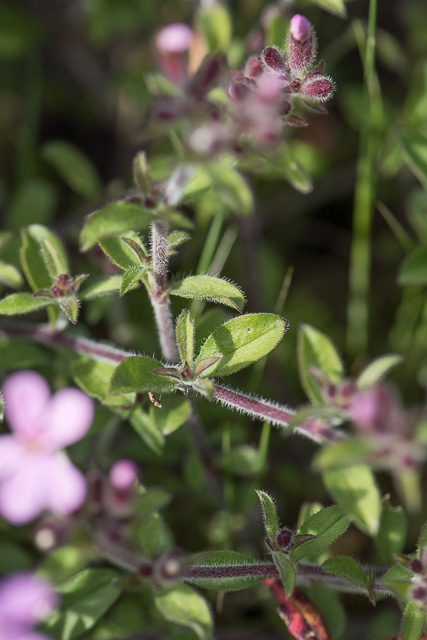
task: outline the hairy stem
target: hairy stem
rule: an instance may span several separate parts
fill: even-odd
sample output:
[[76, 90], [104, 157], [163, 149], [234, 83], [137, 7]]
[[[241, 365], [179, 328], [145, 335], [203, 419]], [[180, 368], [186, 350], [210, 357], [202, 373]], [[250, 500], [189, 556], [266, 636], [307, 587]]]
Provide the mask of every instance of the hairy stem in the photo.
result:
[[[275, 564], [271, 562], [263, 563], [235, 565], [202, 565], [190, 566], [185, 573], [185, 577], [188, 581], [197, 583], [198, 580], [211, 580], [229, 578], [246, 578], [250, 577], [259, 578], [264, 578], [274, 577], [279, 575], [278, 570]], [[368, 595], [367, 590], [353, 584], [341, 577], [323, 572], [319, 566], [312, 564], [305, 564], [301, 563], [297, 565], [296, 574], [296, 584], [302, 586], [310, 586], [314, 584], [319, 584], [343, 592], [354, 593]], [[387, 588], [378, 581], [385, 572], [384, 568], [372, 567], [374, 574], [377, 579], [372, 585], [372, 589], [375, 593], [392, 594]]]
[[152, 223], [151, 228], [151, 246], [152, 272], [150, 280], [149, 296], [153, 309], [161, 347], [163, 356], [168, 362], [172, 363], [177, 361], [179, 357], [176, 343], [172, 316], [170, 308], [170, 297], [166, 294], [167, 284], [166, 278], [167, 270], [167, 223], [164, 221], [157, 221]]

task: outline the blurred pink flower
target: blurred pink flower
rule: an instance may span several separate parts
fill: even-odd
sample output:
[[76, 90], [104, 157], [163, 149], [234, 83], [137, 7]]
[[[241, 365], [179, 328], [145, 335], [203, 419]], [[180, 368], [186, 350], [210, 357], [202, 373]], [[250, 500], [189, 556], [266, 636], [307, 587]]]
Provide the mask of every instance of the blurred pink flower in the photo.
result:
[[183, 84], [187, 78], [187, 63], [185, 55], [190, 47], [193, 37], [193, 33], [188, 25], [181, 23], [173, 23], [162, 29], [157, 35], [155, 39], [155, 45], [159, 59], [160, 65], [165, 75], [174, 83], [179, 86]]
[[3, 384], [3, 392], [5, 403], [5, 415], [13, 434], [0, 436], [0, 514], [12, 524], [23, 524], [29, 522], [46, 509], [58, 514], [66, 514], [75, 511], [82, 503], [86, 494], [86, 484], [83, 474], [74, 466], [60, 449], [81, 439], [88, 430], [92, 422], [94, 409], [92, 400], [81, 391], [73, 388], [65, 388], [52, 395], [45, 379], [38, 373], [31, 371], [20, 371], [10, 375]]
[[24, 572], [15, 574], [0, 581], [0, 640], [48, 640], [47, 636], [33, 631], [29, 628], [47, 618], [58, 605], [57, 596], [48, 582], [30, 573]]
[[109, 475], [109, 480], [113, 488], [121, 492], [130, 492], [134, 487], [139, 474], [137, 465], [131, 459], [121, 459], [116, 462], [111, 469]]

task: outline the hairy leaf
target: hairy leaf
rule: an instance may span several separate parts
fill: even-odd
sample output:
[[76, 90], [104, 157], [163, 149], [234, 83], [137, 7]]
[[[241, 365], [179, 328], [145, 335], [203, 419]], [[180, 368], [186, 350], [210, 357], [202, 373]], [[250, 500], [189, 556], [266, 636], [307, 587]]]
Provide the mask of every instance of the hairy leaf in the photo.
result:
[[189, 276], [175, 283], [169, 290], [169, 294], [181, 297], [195, 299], [208, 300], [226, 305], [238, 311], [242, 311], [244, 304], [244, 297], [239, 288], [226, 280], [215, 276], [207, 275], [199, 275], [197, 276]]
[[87, 216], [80, 235], [80, 244], [82, 252], [88, 250], [101, 240], [122, 234], [131, 230], [136, 230], [145, 229], [153, 218], [153, 211], [142, 206], [125, 202], [116, 202]]

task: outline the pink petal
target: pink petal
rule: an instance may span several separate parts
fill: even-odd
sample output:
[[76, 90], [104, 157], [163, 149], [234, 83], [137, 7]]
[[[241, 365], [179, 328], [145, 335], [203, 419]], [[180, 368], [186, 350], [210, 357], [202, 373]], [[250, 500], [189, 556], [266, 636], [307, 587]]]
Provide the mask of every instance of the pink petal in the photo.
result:
[[57, 607], [58, 599], [49, 582], [31, 573], [22, 572], [3, 579], [0, 583], [0, 619], [2, 623], [2, 631], [6, 626], [15, 629], [16, 637], [21, 637], [20, 632], [16, 631], [20, 628], [36, 624], [48, 617], [53, 610]]
[[43, 411], [50, 396], [50, 389], [45, 379], [39, 374], [33, 371], [27, 370], [23, 370], [12, 374], [6, 378], [3, 384], [3, 392], [5, 403], [5, 416], [12, 430], [17, 433], [32, 434], [37, 427], [37, 420]]
[[138, 467], [131, 459], [121, 459], [114, 464], [109, 473], [109, 481], [114, 489], [124, 492], [129, 491], [133, 488], [138, 477]]
[[60, 453], [50, 457], [46, 468], [47, 480], [45, 490], [45, 506], [53, 512], [59, 514], [66, 514], [71, 513], [78, 509], [84, 501], [86, 494], [86, 483], [84, 475], [74, 466], [64, 454]]
[[27, 455], [22, 457], [20, 466], [17, 471], [4, 480], [0, 486], [0, 514], [10, 523], [18, 525], [27, 523], [34, 519], [43, 510], [45, 503], [45, 479], [44, 474], [45, 464], [49, 457], [42, 455]]
[[171, 54], [177, 54], [185, 52], [189, 49], [193, 35], [192, 31], [189, 26], [183, 23], [173, 23], [164, 28], [157, 34], [155, 42], [158, 52], [162, 54], [168, 53]]
[[94, 413], [94, 408], [93, 401], [84, 393], [78, 389], [70, 388], [64, 388], [53, 395], [48, 404], [45, 415], [45, 443], [55, 449], [65, 447], [81, 439], [87, 432], [92, 422]]
[[0, 480], [2, 480], [17, 470], [21, 461], [24, 452], [21, 443], [12, 435], [0, 436]]

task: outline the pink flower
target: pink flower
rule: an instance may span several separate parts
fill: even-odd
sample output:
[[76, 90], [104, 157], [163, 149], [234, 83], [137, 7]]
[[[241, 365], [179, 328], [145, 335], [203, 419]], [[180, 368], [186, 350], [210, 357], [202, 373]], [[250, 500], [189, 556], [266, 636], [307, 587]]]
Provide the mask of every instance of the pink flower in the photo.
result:
[[31, 371], [22, 371], [11, 374], [5, 381], [3, 387], [5, 406], [5, 415], [13, 434], [0, 436], [0, 514], [12, 524], [23, 524], [29, 522], [46, 509], [58, 514], [66, 514], [75, 511], [82, 503], [86, 494], [86, 484], [83, 474], [74, 466], [60, 449], [81, 439], [88, 430], [92, 422], [94, 409], [92, 400], [81, 391], [73, 388], [64, 388], [52, 396], [46, 380], [38, 373]]
[[181, 23], [173, 23], [161, 30], [157, 35], [155, 39], [155, 45], [159, 59], [160, 65], [165, 75], [177, 85], [181, 85], [187, 79], [187, 73], [185, 55], [190, 47], [193, 37], [193, 33], [188, 25]]
[[126, 459], [121, 459], [114, 464], [109, 473], [109, 480], [112, 486], [115, 489], [120, 492], [129, 492], [134, 488], [135, 482], [138, 477], [138, 469], [136, 464], [132, 460]]
[[57, 596], [48, 582], [30, 573], [24, 572], [15, 574], [0, 581], [0, 640], [48, 640], [47, 636], [31, 631], [30, 627], [37, 624], [46, 618], [57, 606]]

